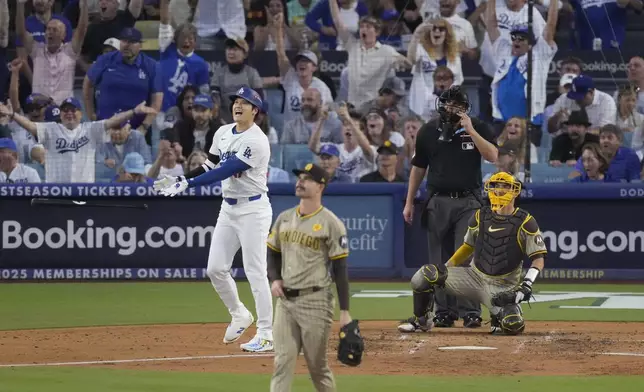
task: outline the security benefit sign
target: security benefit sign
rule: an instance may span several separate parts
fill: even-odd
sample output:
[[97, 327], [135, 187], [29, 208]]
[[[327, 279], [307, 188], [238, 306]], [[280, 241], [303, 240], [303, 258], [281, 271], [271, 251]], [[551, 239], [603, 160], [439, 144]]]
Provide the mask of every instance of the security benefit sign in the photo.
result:
[[[339, 217], [347, 228], [347, 238], [341, 240], [346, 242], [350, 252], [349, 263], [350, 268], [365, 268], [384, 269], [393, 268], [394, 256], [393, 240], [394, 234], [392, 215], [392, 196], [336, 196], [330, 195], [324, 197], [323, 204]], [[299, 203], [299, 199], [293, 196], [274, 196], [270, 198], [275, 218], [282, 211], [295, 206]]]
[[136, 198], [136, 202], [147, 202], [149, 210], [85, 207], [71, 208], [49, 207], [31, 207], [29, 199], [4, 199], [0, 205], [0, 236], [2, 243], [0, 258], [0, 268], [49, 268], [100, 267], [107, 268], [144, 267], [184, 267], [203, 268], [206, 262], [213, 228], [216, 222], [222, 199], [205, 198], [141, 199]]

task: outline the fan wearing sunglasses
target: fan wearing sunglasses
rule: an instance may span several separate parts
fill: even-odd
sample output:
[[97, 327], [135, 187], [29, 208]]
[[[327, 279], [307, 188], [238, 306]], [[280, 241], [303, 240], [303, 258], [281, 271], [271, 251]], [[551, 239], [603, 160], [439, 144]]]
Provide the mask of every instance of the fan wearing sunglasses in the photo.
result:
[[[486, 28], [493, 46], [493, 52], [497, 61], [498, 67], [492, 83], [492, 95], [493, 117], [496, 124], [503, 124], [513, 117], [527, 118], [527, 85], [528, 51], [532, 49], [532, 68], [533, 72], [531, 106], [532, 122], [540, 126], [540, 118], [545, 108], [546, 100], [546, 82], [550, 64], [558, 49], [554, 39], [558, 16], [558, 0], [551, 1], [548, 11], [546, 26], [541, 37], [535, 37], [533, 31], [522, 25], [513, 26], [509, 35], [505, 33], [501, 34], [497, 21], [496, 8], [496, 0], [490, 0], [486, 10]], [[497, 125], [496, 129], [503, 129]]]
[[453, 29], [449, 22], [443, 19], [437, 19], [417, 27], [408, 49], [408, 59], [413, 65], [412, 73], [413, 77], [410, 88], [409, 98], [410, 108], [413, 112], [427, 120], [434, 105], [426, 103], [435, 101], [434, 92], [435, 94], [434, 74], [439, 66], [445, 66], [451, 70], [454, 75], [454, 85], [460, 85], [463, 81], [459, 44]]

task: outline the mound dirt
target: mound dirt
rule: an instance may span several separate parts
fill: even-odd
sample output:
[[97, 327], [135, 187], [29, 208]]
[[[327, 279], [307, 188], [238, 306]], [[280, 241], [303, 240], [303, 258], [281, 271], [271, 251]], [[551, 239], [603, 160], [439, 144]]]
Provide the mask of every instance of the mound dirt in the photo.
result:
[[[644, 374], [644, 323], [572, 322], [528, 322], [525, 335], [517, 336], [489, 336], [486, 326], [474, 330], [457, 327], [446, 329], [435, 329], [429, 333], [401, 334], [397, 332], [395, 322], [361, 321], [360, 325], [366, 344], [365, 357], [360, 367], [351, 368], [340, 365], [335, 359], [337, 340], [334, 335], [327, 346], [333, 370], [338, 374], [491, 375], [619, 375]], [[189, 324], [185, 325], [155, 325], [7, 331], [0, 331], [0, 366], [19, 364], [65, 364], [77, 366], [96, 366], [133, 369], [208, 372], [247, 373], [271, 373], [273, 366], [273, 355], [244, 356], [238, 344], [224, 345], [222, 339], [226, 324]], [[441, 348], [459, 346], [491, 347], [491, 350], [446, 350]], [[298, 364], [298, 373], [307, 372], [303, 356]], [[253, 336], [254, 331], [250, 329], [240, 342], [244, 342]]]

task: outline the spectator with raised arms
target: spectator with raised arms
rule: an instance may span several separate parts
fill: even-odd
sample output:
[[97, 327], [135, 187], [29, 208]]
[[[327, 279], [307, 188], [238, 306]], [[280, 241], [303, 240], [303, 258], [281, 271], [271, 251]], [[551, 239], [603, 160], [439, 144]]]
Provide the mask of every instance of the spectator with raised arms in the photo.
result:
[[93, 183], [95, 179], [95, 158], [97, 145], [103, 142], [106, 135], [106, 131], [113, 128], [139, 114], [144, 115], [157, 113], [155, 109], [147, 106], [142, 102], [136, 108], [117, 114], [106, 120], [90, 122], [81, 122], [82, 114], [80, 102], [75, 98], [71, 97], [64, 100], [60, 106], [61, 116], [61, 122], [34, 123], [26, 117], [14, 111], [10, 103], [0, 105], [0, 115], [8, 116], [33, 135], [45, 146], [46, 156], [46, 181], [54, 183]]
[[163, 113], [176, 104], [179, 95], [187, 85], [196, 86], [202, 94], [209, 94], [209, 68], [207, 62], [194, 52], [196, 44], [197, 31], [192, 24], [186, 23], [175, 28], [171, 25], [168, 7], [170, 0], [161, 0], [160, 5], [159, 43], [160, 55], [159, 65], [164, 84], [162, 109]]
[[[496, 0], [489, 0], [486, 12], [487, 23], [486, 27], [489, 38], [493, 46], [493, 52], [498, 62], [498, 66], [492, 84], [492, 97], [493, 115], [497, 136], [501, 131], [506, 123], [511, 117], [527, 118], [526, 110], [528, 102], [532, 103], [530, 113], [533, 118], [527, 120], [539, 125], [546, 105], [546, 84], [550, 64], [558, 49], [557, 45], [554, 40], [558, 17], [558, 0], [551, 0], [548, 12], [547, 23], [541, 36], [537, 36], [525, 26], [515, 26], [510, 29], [510, 34], [503, 34], [497, 21]], [[530, 102], [527, 98], [527, 81], [528, 53], [532, 49], [532, 95]]]

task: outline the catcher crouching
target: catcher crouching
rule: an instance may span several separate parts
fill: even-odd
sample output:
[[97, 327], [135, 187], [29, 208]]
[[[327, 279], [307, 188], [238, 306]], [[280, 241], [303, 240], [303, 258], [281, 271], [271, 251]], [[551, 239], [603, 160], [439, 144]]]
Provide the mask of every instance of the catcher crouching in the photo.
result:
[[[430, 331], [432, 324], [431, 309], [436, 288], [446, 289], [449, 294], [465, 297], [481, 303], [489, 309], [491, 316], [491, 333], [498, 334], [518, 335], [524, 331], [525, 326], [520, 303], [529, 300], [532, 295], [532, 285], [544, 267], [544, 261], [547, 251], [541, 232], [535, 219], [525, 210], [515, 207], [515, 199], [520, 195], [521, 183], [508, 173], [500, 172], [493, 175], [485, 185], [491, 205], [480, 209], [470, 218], [463, 245], [458, 249], [445, 265], [424, 265], [412, 277], [414, 316], [402, 322], [398, 327], [400, 332]], [[524, 256], [528, 256], [533, 263], [521, 282], [521, 276]], [[455, 267], [467, 261], [473, 252], [474, 258], [469, 268]]]

